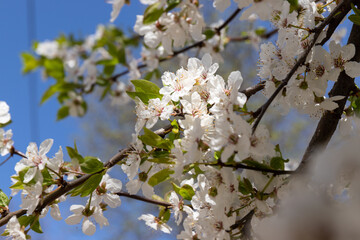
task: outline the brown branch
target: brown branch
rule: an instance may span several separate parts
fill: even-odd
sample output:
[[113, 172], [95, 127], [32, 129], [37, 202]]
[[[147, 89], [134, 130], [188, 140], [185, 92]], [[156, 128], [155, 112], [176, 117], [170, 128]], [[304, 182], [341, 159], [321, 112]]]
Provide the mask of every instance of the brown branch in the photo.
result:
[[256, 85], [249, 87], [244, 90], [240, 91], [242, 93], [246, 95], [246, 96], [248, 100], [251, 96], [264, 89], [265, 85], [265, 81], [262, 81], [260, 82]]
[[[240, 42], [250, 40], [250, 36], [244, 36], [242, 37], [228, 37], [229, 41], [234, 42]], [[263, 39], [267, 39], [269, 38], [278, 32], [278, 29], [273, 29], [275, 30], [272, 30], [266, 33], [259, 35], [259, 37]]]
[[115, 193], [119, 196], [121, 196], [129, 198], [138, 200], [149, 203], [157, 205], [166, 207], [167, 208], [172, 208], [172, 204], [171, 204], [167, 202], [160, 201], [146, 198], [141, 196], [129, 194], [130, 193], [121, 192], [117, 192], [119, 193]]
[[253, 116], [257, 118], [252, 128], [253, 135], [255, 131], [263, 116], [270, 105], [279, 93], [287, 84], [296, 71], [305, 61], [312, 48], [315, 44], [320, 34], [323, 30], [328, 24], [332, 23], [332, 19], [335, 18], [338, 13], [343, 12], [349, 12], [351, 8], [350, 3], [351, 5], [351, 0], [343, 0], [328, 16], [321, 24], [310, 32], [314, 32], [314, 38], [306, 49], [304, 53], [297, 61], [285, 78], [281, 82], [281, 83], [278, 87], [266, 102], [255, 112]]
[[200, 163], [204, 165], [214, 166], [227, 167], [237, 169], [244, 169], [256, 171], [261, 172], [272, 173], [275, 175], [283, 175], [290, 174], [294, 173], [294, 171], [288, 170], [280, 170], [265, 168], [263, 168], [251, 166], [246, 165], [242, 163], [234, 163], [228, 164], [221, 161], [219, 161], [215, 163]]
[[[82, 184], [92, 176], [100, 173], [104, 170], [96, 173], [84, 175], [77, 179], [60, 186], [51, 193], [42, 199], [42, 200], [38, 205], [35, 210], [35, 212], [40, 212], [47, 206], [56, 200], [56, 199]], [[110, 168], [114, 166], [118, 163], [125, 158], [132, 149], [131, 146], [120, 151], [107, 162], [103, 164], [105, 168]], [[0, 227], [4, 225], [9, 221], [11, 217], [15, 215], [19, 217], [26, 214], [27, 210], [21, 209], [14, 212], [10, 212], [4, 217], [0, 219]], [[159, 135], [164, 134], [163, 131], [167, 131], [166, 127], [164, 130], [158, 130], [157, 132]]]
[[221, 30], [227, 26], [237, 15], [238, 14], [240, 13], [241, 9], [240, 10], [239, 8], [235, 10], [231, 16], [230, 14], [230, 17], [220, 26], [216, 28], [215, 29], [216, 33], [219, 34], [220, 34]]
[[236, 221], [236, 223], [231, 226], [230, 225], [230, 230], [233, 230], [241, 226], [244, 226], [247, 222], [251, 220], [253, 215], [254, 215], [255, 211], [253, 208], [252, 210], [247, 213], [243, 218]]
[[[306, 150], [297, 172], [303, 172], [313, 156], [316, 151], [320, 151], [325, 149], [336, 129], [345, 107], [346, 102], [350, 93], [353, 89], [355, 85], [354, 83], [354, 79], [350, 77], [343, 71], [342, 71], [329, 94], [330, 97], [335, 96], [344, 96], [346, 97], [336, 102], [338, 103], [338, 108], [332, 111], [326, 111], [320, 120], [313, 136]], [[355, 56], [350, 60], [358, 62], [360, 61], [360, 26], [353, 24], [351, 32], [348, 40], [348, 44], [355, 44]]]

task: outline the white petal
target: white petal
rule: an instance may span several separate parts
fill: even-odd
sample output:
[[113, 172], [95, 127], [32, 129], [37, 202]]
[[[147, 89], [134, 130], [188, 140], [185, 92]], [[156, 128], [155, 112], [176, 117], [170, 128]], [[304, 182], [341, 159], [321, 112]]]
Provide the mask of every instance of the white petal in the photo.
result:
[[353, 78], [360, 76], [360, 63], [358, 62], [353, 61], [345, 63], [344, 67], [347, 75], [348, 75]]
[[87, 218], [85, 218], [82, 225], [82, 229], [83, 233], [89, 236], [93, 235], [94, 234], [96, 230], [96, 226]]
[[28, 171], [26, 173], [24, 177], [24, 183], [29, 183], [34, 177], [37, 171], [37, 168], [35, 167], [30, 167]]
[[119, 196], [114, 194], [106, 194], [104, 197], [104, 199], [105, 203], [109, 205], [112, 209], [113, 208], [117, 207], [121, 205], [121, 201]]
[[39, 150], [39, 154], [40, 156], [42, 155], [46, 155], [44, 154], [48, 153], [51, 148], [53, 144], [53, 139], [47, 139], [43, 141], [40, 146]]
[[60, 207], [56, 204], [54, 205], [53, 205], [51, 209], [50, 214], [55, 220], [60, 220], [62, 219], [61, 214], [59, 208]]
[[83, 215], [76, 214], [72, 214], [74, 215], [71, 215], [67, 218], [65, 220], [66, 223], [70, 225], [74, 225], [80, 223], [80, 222], [83, 217]]
[[84, 209], [85, 207], [82, 205], [73, 205], [70, 207], [70, 211], [72, 211], [72, 212], [80, 214]]

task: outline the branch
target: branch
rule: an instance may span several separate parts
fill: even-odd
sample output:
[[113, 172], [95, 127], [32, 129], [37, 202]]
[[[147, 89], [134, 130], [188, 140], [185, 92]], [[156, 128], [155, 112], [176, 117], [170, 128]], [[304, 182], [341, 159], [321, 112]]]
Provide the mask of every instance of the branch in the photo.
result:
[[261, 82], [254, 86], [249, 87], [244, 90], [240, 91], [242, 93], [246, 95], [246, 96], [248, 100], [251, 96], [264, 89], [265, 85], [265, 81], [261, 81]]
[[[350, 3], [351, 5], [351, 0], [343, 0], [328, 16], [318, 27], [311, 31], [314, 33], [314, 37], [304, 53], [297, 61], [293, 67], [287, 75], [281, 82], [281, 83], [275, 91], [265, 103], [255, 112], [253, 116], [257, 118], [252, 128], [253, 135], [255, 131], [263, 116], [270, 105], [275, 98], [278, 94], [287, 84], [296, 71], [305, 61], [312, 48], [315, 44], [320, 34], [323, 30], [328, 24], [334, 24], [333, 17], [334, 19], [339, 12], [342, 16], [345, 11], [345, 15], [349, 12], [351, 8]], [[335, 22], [338, 24], [341, 22]], [[333, 29], [333, 25], [331, 26]]]
[[240, 163], [236, 163], [228, 164], [221, 161], [219, 161], [215, 163], [202, 163], [200, 164], [214, 166], [228, 167], [236, 169], [244, 169], [256, 171], [269, 173], [273, 173], [275, 175], [281, 175], [290, 174], [294, 173], [294, 171], [288, 170], [279, 170], [266, 168], [262, 168], [258, 167], [250, 166]]
[[[250, 40], [250, 36], [244, 36], [242, 37], [228, 37], [229, 41], [236, 42], [240, 42]], [[259, 37], [263, 39], [267, 39], [269, 38], [278, 32], [278, 29], [275, 29], [273, 30], [263, 34], [259, 35]]]
[[235, 229], [246, 224], [250, 219], [251, 221], [253, 214], [254, 216], [255, 210], [253, 209], [248, 213], [241, 219], [236, 221], [236, 223], [231, 226], [230, 225], [230, 230], [234, 230]]
[[[82, 184], [92, 176], [99, 173], [104, 170], [96, 173], [84, 175], [77, 179], [60, 186], [51, 193], [44, 198], [42, 200], [38, 205], [34, 211], [39, 213], [48, 205], [55, 201], [56, 199]], [[104, 163], [105, 170], [112, 167], [125, 158], [132, 150], [131, 146], [120, 151], [109, 160], [108, 162]], [[10, 212], [4, 217], [0, 219], [0, 227], [4, 225], [9, 221], [11, 217], [15, 215], [19, 217], [26, 214], [27, 210], [21, 209], [14, 212]], [[160, 135], [164, 134], [164, 131], [167, 131], [167, 128], [163, 129], [159, 129], [156, 133]]]
[[216, 33], [219, 34], [220, 34], [220, 31], [224, 28], [235, 18], [238, 13], [240, 13], [241, 9], [237, 8], [239, 9], [236, 9], [233, 13], [220, 27], [216, 28], [215, 29]]
[[[315, 152], [321, 150], [325, 149], [335, 131], [339, 121], [340, 120], [347, 100], [349, 96], [350, 92], [355, 86], [354, 82], [354, 78], [349, 77], [344, 71], [342, 71], [329, 94], [329, 97], [336, 96], [344, 96], [346, 97], [336, 102], [338, 103], [338, 108], [332, 111], [326, 111], [320, 120], [313, 136], [306, 150], [297, 172], [301, 172], [305, 170], [306, 166], [313, 156]], [[356, 49], [355, 56], [350, 60], [360, 62], [360, 26], [353, 24], [351, 32], [348, 40], [348, 44], [354, 44]]]
[[172, 204], [171, 204], [167, 202], [160, 201], [146, 198], [141, 196], [129, 194], [130, 193], [121, 192], [117, 192], [119, 193], [115, 193], [119, 196], [121, 196], [129, 198], [138, 200], [149, 203], [161, 206], [168, 208], [172, 208]]

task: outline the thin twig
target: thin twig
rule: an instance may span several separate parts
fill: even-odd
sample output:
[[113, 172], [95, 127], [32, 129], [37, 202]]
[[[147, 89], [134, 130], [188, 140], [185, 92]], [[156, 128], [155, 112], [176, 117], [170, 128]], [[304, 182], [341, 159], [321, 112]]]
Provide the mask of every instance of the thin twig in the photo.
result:
[[285, 78], [281, 82], [281, 83], [278, 87], [266, 102], [256, 111], [255, 111], [257, 118], [252, 128], [252, 135], [255, 131], [263, 116], [270, 105], [276, 97], [281, 90], [285, 87], [291, 78], [297, 70], [305, 61], [312, 48], [315, 44], [320, 34], [323, 30], [340, 11], [350, 11], [351, 7], [350, 6], [351, 0], [343, 0], [328, 16], [321, 24], [312, 31], [315, 34], [313, 39], [302, 55], [297, 61]]
[[167, 208], [172, 208], [172, 204], [171, 204], [167, 202], [160, 201], [146, 198], [141, 196], [131, 194], [123, 192], [117, 192], [119, 193], [115, 193], [119, 196], [121, 196], [129, 198], [138, 200], [149, 203], [157, 205], [166, 207]]
[[246, 96], [248, 100], [251, 96], [264, 89], [265, 85], [265, 81], [262, 81], [257, 84], [251, 87], [249, 87], [244, 90], [240, 91], [242, 93], [246, 95]]
[[220, 34], [221, 30], [227, 26], [240, 12], [242, 10], [238, 8], [238, 9], [235, 10], [231, 16], [230, 14], [230, 16], [223, 24], [216, 28], [215, 29], [216, 33], [219, 34]]
[[[229, 41], [234, 42], [241, 42], [245, 41], [250, 40], [250, 36], [245, 36], [241, 37], [228, 37]], [[275, 30], [272, 30], [266, 33], [259, 35], [259, 37], [263, 39], [267, 39], [269, 38], [278, 32], [278, 29], [273, 29]]]

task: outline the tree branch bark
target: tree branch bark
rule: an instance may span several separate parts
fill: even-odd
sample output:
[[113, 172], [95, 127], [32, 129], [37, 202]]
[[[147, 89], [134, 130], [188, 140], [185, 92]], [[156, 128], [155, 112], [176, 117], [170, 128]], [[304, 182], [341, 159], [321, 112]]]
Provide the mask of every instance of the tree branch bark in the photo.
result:
[[[304, 171], [314, 155], [315, 152], [319, 151], [324, 150], [327, 146], [337, 127], [338, 123], [341, 118], [347, 100], [349, 96], [350, 91], [354, 88], [354, 79], [350, 77], [343, 71], [342, 71], [337, 81], [334, 85], [332, 89], [329, 93], [329, 97], [336, 96], [346, 96], [342, 100], [336, 101], [340, 107], [332, 111], [326, 111], [320, 120], [313, 136], [306, 150], [301, 163], [297, 171], [300, 172]], [[353, 24], [351, 32], [348, 40], [348, 44], [354, 44], [356, 49], [355, 56], [350, 60], [360, 62], [360, 26]]]

